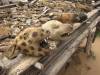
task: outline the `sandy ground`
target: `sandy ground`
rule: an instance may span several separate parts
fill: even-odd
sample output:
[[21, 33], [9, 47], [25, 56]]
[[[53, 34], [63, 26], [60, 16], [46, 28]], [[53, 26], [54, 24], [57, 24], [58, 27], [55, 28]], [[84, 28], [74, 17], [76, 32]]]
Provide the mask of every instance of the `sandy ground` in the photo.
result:
[[80, 54], [78, 55], [73, 58], [73, 62], [70, 63], [68, 68], [64, 70], [63, 71], [60, 75], [100, 75], [100, 37], [97, 37], [94, 44], [93, 45], [92, 49], [94, 52], [96, 57], [92, 58], [88, 58], [87, 55], [82, 52], [78, 53]]

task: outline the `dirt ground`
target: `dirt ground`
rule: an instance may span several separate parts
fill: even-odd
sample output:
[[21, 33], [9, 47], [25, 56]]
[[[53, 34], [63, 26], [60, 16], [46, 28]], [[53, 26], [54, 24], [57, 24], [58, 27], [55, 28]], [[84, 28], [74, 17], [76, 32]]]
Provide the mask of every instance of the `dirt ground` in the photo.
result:
[[87, 55], [82, 52], [78, 53], [80, 54], [74, 58], [73, 57], [73, 62], [70, 63], [68, 68], [63, 71], [60, 75], [100, 75], [100, 37], [97, 37], [94, 44], [93, 45], [92, 50], [94, 51], [95, 55], [95, 57], [93, 58], [88, 58]]

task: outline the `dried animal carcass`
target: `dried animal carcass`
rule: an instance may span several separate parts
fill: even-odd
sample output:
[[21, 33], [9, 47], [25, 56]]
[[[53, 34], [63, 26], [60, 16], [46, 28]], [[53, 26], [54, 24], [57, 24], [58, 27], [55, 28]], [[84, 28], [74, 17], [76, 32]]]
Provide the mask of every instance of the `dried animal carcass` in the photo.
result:
[[[42, 27], [44, 30], [48, 30], [50, 33], [49, 38], [48, 36], [48, 40], [50, 44], [51, 47], [52, 45], [53, 49], [55, 47], [56, 49], [57, 44], [60, 44], [58, 43], [70, 34], [70, 33], [73, 29], [71, 25], [69, 24], [64, 24], [59, 21], [55, 20], [50, 20], [52, 21], [49, 21], [42, 25]], [[55, 41], [55, 45], [54, 43]]]
[[52, 13], [53, 17], [53, 19], [59, 20], [60, 22], [65, 23], [74, 23], [81, 22], [87, 19], [87, 15], [83, 13], [75, 14], [77, 13]]
[[43, 48], [40, 46], [41, 41], [45, 39], [46, 39], [49, 34], [50, 33], [46, 30], [44, 30], [39, 27], [33, 27], [29, 28], [31, 27], [27, 28], [23, 31], [18, 34], [18, 36], [16, 36], [16, 37], [12, 43], [10, 48], [6, 51], [4, 52], [4, 56], [9, 57], [7, 58], [11, 59], [15, 57], [20, 53], [25, 54], [23, 55], [34, 56], [44, 56], [51, 50]]
[[[53, 39], [53, 40], [61, 40], [64, 37], [69, 33], [72, 31], [72, 26], [70, 24], [64, 24], [56, 20], [51, 20], [51, 21], [49, 21], [42, 25], [42, 27], [44, 30], [48, 30], [50, 32], [50, 36], [49, 37], [50, 39]], [[66, 34], [66, 35], [65, 34]], [[64, 35], [65, 35], [65, 36]]]

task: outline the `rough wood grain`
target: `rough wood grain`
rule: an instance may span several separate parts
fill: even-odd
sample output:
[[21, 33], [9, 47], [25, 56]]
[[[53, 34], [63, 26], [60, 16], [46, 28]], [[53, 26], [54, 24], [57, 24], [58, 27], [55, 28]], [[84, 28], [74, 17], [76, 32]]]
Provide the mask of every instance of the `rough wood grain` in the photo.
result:
[[18, 63], [20, 64], [17, 64], [10, 69], [8, 75], [18, 75], [23, 72], [27, 69], [32, 65], [36, 63], [40, 58], [36, 57], [25, 57]]
[[41, 57], [33, 57], [23, 56], [22, 54], [18, 54], [20, 55], [15, 59], [11, 60], [9, 60], [5, 57], [0, 56], [3, 58], [0, 58], [0, 66], [3, 68], [8, 69], [7, 75], [18, 75], [25, 71], [27, 69], [31, 66], [35, 64], [40, 58]]

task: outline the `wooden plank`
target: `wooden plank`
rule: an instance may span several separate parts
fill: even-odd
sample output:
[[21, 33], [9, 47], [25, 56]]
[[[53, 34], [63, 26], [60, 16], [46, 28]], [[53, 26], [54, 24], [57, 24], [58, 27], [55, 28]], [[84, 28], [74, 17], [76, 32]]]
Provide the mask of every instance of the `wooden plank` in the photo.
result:
[[92, 17], [94, 13], [95, 14], [99, 9], [95, 9], [91, 11], [92, 12], [87, 13], [88, 18]]
[[40, 58], [41, 57], [33, 57], [23, 56], [22, 54], [18, 54], [20, 55], [16, 58], [12, 60], [9, 60], [5, 57], [0, 56], [3, 58], [0, 58], [0, 66], [5, 69], [8, 69], [8, 71], [7, 75], [18, 75], [25, 71], [27, 69], [31, 66], [35, 64]]
[[25, 71], [27, 69], [32, 65], [36, 63], [40, 58], [36, 57], [25, 57], [18, 63], [20, 64], [17, 64], [10, 69], [8, 75], [18, 75]]

